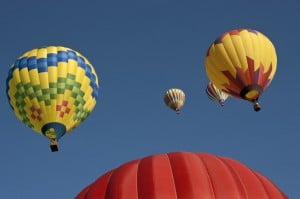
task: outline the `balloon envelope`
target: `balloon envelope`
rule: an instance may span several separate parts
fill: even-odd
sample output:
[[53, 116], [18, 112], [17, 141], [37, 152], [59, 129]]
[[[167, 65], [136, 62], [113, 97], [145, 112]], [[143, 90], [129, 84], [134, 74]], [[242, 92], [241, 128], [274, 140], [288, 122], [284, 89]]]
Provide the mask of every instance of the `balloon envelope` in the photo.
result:
[[[271, 82], [276, 71], [277, 63], [277, 57], [274, 45], [272, 43], [265, 35], [255, 30], [245, 29], [236, 29], [225, 33], [214, 41], [208, 49], [205, 61], [206, 72], [211, 82], [218, 88], [234, 97], [244, 99], [252, 102], [256, 105], [259, 97], [264, 92]], [[259, 107], [254, 106], [255, 110], [258, 111]]]
[[85, 188], [77, 195], [76, 199], [203, 199], [285, 199], [288, 197], [274, 184], [264, 176], [254, 171], [238, 161], [228, 158], [205, 153], [187, 152], [171, 152], [173, 153], [158, 154], [131, 161], [122, 165], [119, 167], [107, 172]]
[[205, 90], [208, 97], [210, 99], [213, 101], [217, 102], [222, 106], [224, 106], [224, 104], [227, 98], [228, 98], [228, 94], [227, 94], [216, 87], [213, 83], [209, 82], [206, 88], [206, 90]]
[[181, 89], [177, 88], [172, 88], [172, 89], [167, 90], [164, 96], [164, 101], [167, 106], [176, 111], [176, 113], [179, 113], [181, 109], [185, 102], [185, 94]]
[[96, 104], [96, 100], [98, 95], [98, 77], [93, 67], [85, 57], [72, 49], [60, 46], [50, 46], [33, 49], [25, 53], [16, 60], [14, 64], [10, 67], [6, 83], [7, 85], [7, 95], [11, 106], [17, 117], [30, 128], [52, 140], [59, 140], [64, 134], [69, 132], [81, 123], [93, 110]]

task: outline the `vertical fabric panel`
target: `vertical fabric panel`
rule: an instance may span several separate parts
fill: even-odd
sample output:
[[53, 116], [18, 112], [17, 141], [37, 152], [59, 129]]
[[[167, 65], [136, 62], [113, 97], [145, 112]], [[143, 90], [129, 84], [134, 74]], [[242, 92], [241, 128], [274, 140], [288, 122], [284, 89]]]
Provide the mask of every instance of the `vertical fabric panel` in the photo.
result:
[[141, 160], [139, 165], [138, 172], [138, 198], [147, 199], [162, 199], [160, 198], [169, 199], [176, 199], [177, 197], [176, 189], [172, 171], [168, 156], [164, 154], [160, 155], [145, 158]]
[[193, 199], [200, 196], [203, 198], [214, 198], [214, 191], [211, 182], [211, 180], [207, 174], [206, 168], [203, 162], [200, 157], [195, 154], [175, 153], [171, 153], [168, 155], [171, 163], [176, 189], [177, 194], [179, 199], [184, 199], [189, 198]]
[[123, 165], [113, 172], [108, 183], [104, 199], [133, 199], [138, 198], [137, 183], [137, 177], [138, 161], [132, 161], [134, 162], [127, 163]]

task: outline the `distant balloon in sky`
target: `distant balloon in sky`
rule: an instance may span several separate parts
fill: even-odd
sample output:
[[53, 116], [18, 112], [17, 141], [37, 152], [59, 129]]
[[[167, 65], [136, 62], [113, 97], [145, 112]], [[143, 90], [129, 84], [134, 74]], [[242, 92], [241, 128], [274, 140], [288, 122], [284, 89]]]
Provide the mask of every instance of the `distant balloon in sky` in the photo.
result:
[[185, 94], [181, 89], [177, 88], [173, 88], [166, 91], [166, 92], [164, 96], [164, 101], [168, 107], [169, 107], [174, 110], [178, 114], [180, 113], [180, 109], [181, 109], [185, 102]]
[[272, 43], [265, 35], [255, 30], [245, 29], [236, 29], [225, 33], [214, 41], [209, 48], [205, 60], [205, 65], [207, 74], [210, 80], [216, 87], [234, 97], [239, 98], [253, 102], [255, 111], [260, 111], [260, 106], [258, 100], [261, 94], [264, 92], [271, 82], [276, 71], [277, 63], [277, 57], [274, 45]]
[[58, 151], [58, 140], [67, 133], [79, 125], [93, 110], [96, 104], [96, 100], [98, 96], [98, 77], [91, 63], [81, 54], [69, 48], [58, 46], [50, 46], [46, 47], [36, 48], [25, 53], [16, 60], [14, 64], [10, 67], [6, 83], [9, 102], [17, 117], [30, 128], [50, 139], [50, 146], [52, 151]]
[[229, 96], [224, 92], [223, 92], [214, 85], [213, 83], [209, 82], [206, 88], [206, 90], [205, 90], [208, 97], [210, 99], [213, 101], [217, 102], [222, 106], [224, 106], [224, 104], [226, 100]]
[[216, 156], [211, 154], [191, 152], [173, 152], [171, 153], [157, 154], [128, 162], [108, 172], [101, 176], [94, 182], [82, 190], [74, 199], [287, 199], [288, 197], [274, 184], [268, 179], [259, 173], [254, 171], [238, 161], [229, 158]]

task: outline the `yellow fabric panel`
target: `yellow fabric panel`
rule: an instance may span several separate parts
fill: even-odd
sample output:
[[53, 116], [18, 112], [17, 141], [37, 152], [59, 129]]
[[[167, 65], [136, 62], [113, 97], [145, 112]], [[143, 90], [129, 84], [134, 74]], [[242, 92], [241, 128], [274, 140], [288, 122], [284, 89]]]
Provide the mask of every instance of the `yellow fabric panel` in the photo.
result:
[[249, 32], [245, 30], [244, 30], [240, 32], [240, 37], [242, 41], [243, 48], [245, 55], [245, 56], [252, 57], [253, 59], [254, 55], [254, 46], [253, 42], [251, 38], [251, 36]]
[[65, 133], [69, 133], [69, 132], [80, 124], [80, 123], [78, 120], [77, 122], [73, 120], [71, 120], [66, 124], [67, 132]]
[[267, 44], [264, 39], [264, 38], [261, 37], [261, 35], [257, 35], [257, 39], [259, 44], [260, 51], [259, 64], [263, 63], [262, 64], [266, 67], [266, 63], [269, 62], [268, 59], [269, 56], [267, 52], [266, 51]]
[[34, 50], [29, 51], [23, 55], [27, 56], [25, 57], [32, 57], [37, 55], [37, 51], [39, 50], [36, 49], [32, 49]]
[[34, 85], [39, 85], [40, 83], [38, 71], [37, 69], [33, 69], [29, 71], [29, 75], [31, 83], [34, 87]]
[[55, 66], [51, 66], [49, 67], [48, 68], [48, 74], [49, 82], [57, 82], [57, 67]]
[[66, 51], [70, 48], [68, 48], [61, 46], [57, 46], [56, 49], [57, 47], [57, 51]]
[[85, 75], [85, 71], [80, 67], [78, 67], [75, 79], [76, 82], [82, 82], [83, 78], [84, 80]]
[[259, 37], [262, 42], [262, 44], [263, 42], [265, 47], [264, 49], [265, 55], [265, 59], [262, 60], [263, 65], [265, 66], [264, 71], [264, 72], [268, 71], [271, 63], [272, 63], [272, 71], [270, 75], [270, 77], [274, 78], [273, 77], [275, 73], [277, 65], [277, 58], [276, 51], [274, 46], [265, 35], [261, 34], [259, 34]]
[[57, 76], [60, 77], [66, 77], [67, 75], [68, 67], [68, 63], [62, 62], [58, 62]]
[[245, 51], [244, 48], [242, 37], [239, 35], [233, 35], [232, 34], [231, 39], [235, 48], [235, 52], [237, 55], [237, 60], [239, 64], [235, 67], [239, 67], [243, 69], [243, 71], [246, 71], [248, 68], [247, 56]]
[[[206, 72], [208, 76], [215, 85], [220, 89], [225, 89], [225, 88], [222, 83], [228, 83], [228, 81], [227, 77], [218, 71], [222, 71], [223, 69], [226, 65], [230, 65], [231, 66], [232, 64], [222, 44], [219, 44], [217, 49], [215, 46], [217, 45], [213, 45], [210, 50], [209, 54], [211, 55], [205, 58], [205, 60]], [[230, 72], [233, 76], [236, 73], [234, 67], [230, 67]], [[216, 56], [216, 59], [212, 59], [215, 58]]]
[[16, 84], [21, 82], [21, 77], [20, 76], [19, 69], [15, 69], [13, 72], [12, 76], [14, 77], [14, 81], [9, 81], [11, 82], [15, 82]]
[[221, 43], [219, 44], [213, 45], [213, 52], [210, 54], [213, 56], [217, 58], [218, 59], [210, 59], [210, 60], [216, 69], [218, 68], [218, 70], [222, 70], [223, 67], [226, 66], [231, 69], [230, 71], [233, 75], [237, 72], [236, 71], [232, 62], [226, 50], [224, 45]]
[[24, 68], [19, 71], [20, 75], [21, 82], [24, 84], [26, 84], [30, 82], [31, 82], [30, 79], [29, 75], [28, 70], [27, 68]]
[[49, 46], [45, 49], [47, 49], [47, 54], [48, 54], [52, 53], [57, 54], [57, 47], [53, 46]]
[[273, 78], [277, 69], [277, 54], [275, 50], [275, 47], [272, 46], [272, 49], [270, 46], [270, 51], [272, 52], [269, 52], [273, 55], [271, 56], [272, 62], [272, 71], [270, 75], [270, 76], [273, 80]]
[[[222, 41], [222, 45], [223, 44], [228, 57], [229, 57], [231, 62], [234, 67], [235, 67], [240, 65], [237, 53], [233, 42], [229, 34], [226, 34], [226, 37], [225, 35]], [[229, 66], [225, 66], [227, 69], [228, 71], [229, 67]]]
[[45, 104], [45, 101], [41, 101], [39, 102], [41, 107], [42, 107], [43, 113], [43, 123], [45, 124], [49, 122], [51, 122], [50, 117], [52, 110], [51, 111], [51, 106]]
[[40, 80], [40, 84], [42, 89], [44, 89], [49, 88], [49, 84], [48, 73], [46, 72], [41, 72], [43, 73], [38, 73], [38, 77], [34, 77], [37, 78], [41, 79]]
[[42, 48], [38, 49], [36, 57], [38, 59], [43, 58], [47, 58], [47, 49], [45, 48]]
[[68, 73], [75, 75], [76, 75], [76, 71], [78, 67], [77, 65], [77, 61], [70, 59], [69, 58], [68, 65]]
[[253, 47], [253, 52], [254, 56], [252, 57], [251, 57], [254, 61], [254, 70], [257, 70], [259, 68], [261, 59], [261, 44], [256, 34], [250, 34], [249, 32], [249, 35], [252, 41]]

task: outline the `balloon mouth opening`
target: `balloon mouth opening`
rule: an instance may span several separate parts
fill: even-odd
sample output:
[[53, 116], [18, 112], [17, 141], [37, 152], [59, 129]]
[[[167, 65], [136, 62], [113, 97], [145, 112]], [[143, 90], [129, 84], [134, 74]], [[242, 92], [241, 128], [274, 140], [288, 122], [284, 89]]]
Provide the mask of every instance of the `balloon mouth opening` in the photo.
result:
[[41, 130], [43, 135], [52, 140], [59, 140], [66, 132], [66, 126], [60, 123], [56, 122], [51, 122], [44, 125]]
[[220, 100], [219, 101], [220, 105], [223, 106], [224, 106], [225, 102], [226, 101], [222, 99]]
[[180, 108], [177, 107], [175, 108], [174, 109], [176, 113], [176, 114], [180, 114]]
[[260, 95], [263, 91], [263, 88], [260, 86], [256, 84], [252, 84], [254, 85], [247, 86], [242, 89], [240, 93], [240, 96], [244, 99], [250, 101], [257, 101]]

